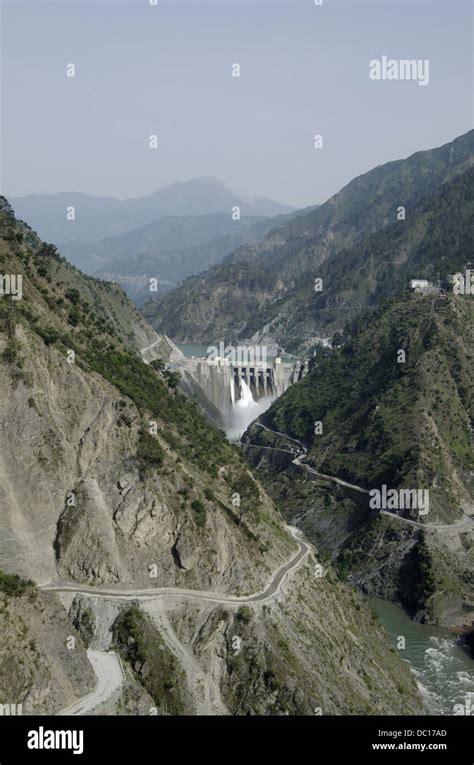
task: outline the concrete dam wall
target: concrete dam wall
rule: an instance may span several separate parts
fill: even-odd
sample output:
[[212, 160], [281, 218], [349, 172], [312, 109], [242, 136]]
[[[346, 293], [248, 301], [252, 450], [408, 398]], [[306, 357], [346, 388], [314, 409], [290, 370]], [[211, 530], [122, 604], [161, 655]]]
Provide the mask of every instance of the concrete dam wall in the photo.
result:
[[[236, 363], [224, 358], [209, 359], [201, 358], [188, 358], [170, 366], [184, 368], [200, 386], [209, 400], [217, 407], [224, 417], [228, 415], [232, 408], [249, 388], [254, 401], [270, 396], [274, 398], [282, 395], [287, 388], [306, 374], [307, 370], [306, 362], [289, 362], [277, 357], [270, 361], [248, 363], [242, 362]], [[245, 386], [241, 384], [241, 380], [245, 382]]]

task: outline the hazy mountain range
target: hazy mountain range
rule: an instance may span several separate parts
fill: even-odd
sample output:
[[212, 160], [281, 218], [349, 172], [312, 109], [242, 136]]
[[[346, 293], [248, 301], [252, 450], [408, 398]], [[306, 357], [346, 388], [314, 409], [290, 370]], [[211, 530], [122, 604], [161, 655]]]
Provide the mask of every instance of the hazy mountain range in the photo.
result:
[[[288, 212], [294, 209], [269, 199], [255, 197], [246, 199], [232, 192], [219, 178], [202, 177], [168, 185], [147, 196], [120, 200], [112, 197], [103, 197], [74, 192], [63, 192], [55, 194], [33, 194], [11, 200], [17, 215], [28, 222], [42, 238], [55, 244], [66, 242], [93, 242], [143, 226], [160, 218], [228, 212], [235, 206], [241, 207], [242, 216], [253, 216], [266, 217]], [[76, 219], [72, 221], [66, 219], [66, 210], [70, 205], [75, 207]]]
[[251, 216], [234, 221], [228, 212], [203, 215], [164, 218], [142, 228], [106, 239], [91, 247], [81, 243], [77, 244], [61, 245], [61, 252], [79, 267], [84, 263], [88, 264], [87, 270], [99, 278], [118, 283], [138, 305], [154, 296], [150, 291], [150, 277], [158, 280], [158, 294], [169, 291], [188, 276], [201, 272], [213, 265], [222, 261], [224, 257], [243, 244], [258, 242], [280, 221], [285, 222], [297, 213], [267, 218]]
[[[55, 244], [63, 256], [86, 273], [121, 284], [129, 295], [139, 304], [150, 297], [149, 278], [159, 280], [158, 294], [169, 291], [186, 277], [198, 273], [221, 260], [240, 245], [260, 241], [273, 226], [264, 224], [265, 219], [276, 216], [275, 225], [294, 209], [269, 199], [241, 196], [234, 193], [218, 178], [203, 177], [169, 185], [148, 196], [121, 200], [110, 197], [100, 197], [74, 192], [66, 192], [50, 195], [30, 195], [12, 200], [18, 216], [27, 221], [46, 240]], [[73, 206], [75, 219], [67, 220], [66, 211]], [[232, 212], [237, 206], [240, 218]]]

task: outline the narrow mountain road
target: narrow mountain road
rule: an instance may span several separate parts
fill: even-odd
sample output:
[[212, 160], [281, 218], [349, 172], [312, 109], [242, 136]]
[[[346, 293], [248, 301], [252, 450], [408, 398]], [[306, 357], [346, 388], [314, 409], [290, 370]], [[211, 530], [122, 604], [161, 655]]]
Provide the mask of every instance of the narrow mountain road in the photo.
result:
[[[291, 574], [300, 568], [311, 551], [311, 546], [300, 538], [298, 529], [290, 526], [285, 527], [297, 542], [298, 550], [290, 559], [273, 573], [265, 589], [260, 592], [246, 596], [219, 595], [211, 592], [188, 590], [173, 587], [146, 589], [109, 589], [101, 587], [87, 587], [72, 583], [41, 585], [40, 590], [56, 592], [80, 593], [97, 598], [153, 602], [170, 597], [179, 597], [207, 603], [238, 605], [246, 603], [267, 603], [278, 595]], [[216, 714], [226, 713], [218, 692], [206, 679], [205, 674], [189, 651], [180, 642], [171, 627], [164, 611], [157, 609], [152, 615], [169, 647], [184, 666], [192, 687], [196, 689], [196, 696], [202, 708], [201, 714], [205, 714], [207, 709]], [[87, 714], [112, 696], [122, 685], [124, 678], [122, 667], [118, 655], [112, 652], [87, 650], [87, 654], [97, 676], [98, 682], [96, 689], [72, 705], [57, 714], [64, 715], [74, 715]]]
[[61, 715], [78, 715], [89, 714], [101, 704], [106, 701], [117, 691], [121, 688], [124, 678], [123, 672], [120, 660], [117, 654], [113, 652], [109, 652], [93, 650], [88, 650], [87, 655], [97, 677], [97, 686], [92, 692], [83, 697], [78, 701], [56, 714]]
[[298, 537], [298, 529], [287, 525], [286, 528], [296, 541], [299, 549], [292, 558], [273, 573], [265, 589], [260, 592], [245, 596], [235, 596], [197, 590], [190, 590], [173, 587], [166, 587], [125, 589], [83, 586], [77, 583], [67, 582], [49, 583], [40, 587], [43, 591], [82, 593], [100, 598], [117, 598], [123, 600], [147, 600], [170, 596], [177, 596], [198, 601], [222, 604], [264, 603], [272, 599], [281, 592], [282, 586], [289, 576], [301, 566], [311, 549], [310, 545]]
[[[303, 451], [292, 460], [293, 465], [310, 473], [321, 479], [328, 480], [347, 488], [367, 495], [371, 492], [364, 488], [346, 481], [337, 477], [321, 473], [302, 461], [307, 453], [307, 447], [300, 441], [277, 431], [271, 429], [257, 420], [254, 424], [259, 426], [265, 430], [299, 445]], [[455, 531], [458, 533], [466, 531], [474, 530], [474, 515], [472, 515], [472, 508], [469, 508], [470, 512], [467, 512], [462, 508], [463, 518], [450, 524], [427, 524], [412, 520], [396, 514], [387, 510], [381, 509], [380, 513], [388, 516], [401, 522], [421, 528], [441, 532], [450, 532]], [[246, 446], [257, 448], [272, 449], [276, 451], [286, 451], [275, 447], [261, 446], [257, 444], [243, 444]]]
[[339, 478], [322, 473], [318, 472], [310, 466], [302, 462], [304, 455], [300, 455], [300, 456], [293, 460], [293, 464], [315, 475], [320, 478], [327, 479], [347, 488], [349, 488], [364, 494], [369, 494], [369, 491], [363, 488]]
[[464, 517], [450, 524], [425, 524], [398, 516], [394, 513], [387, 510], [380, 510], [381, 513], [393, 518], [397, 518], [404, 521], [406, 523], [428, 530], [434, 530], [438, 532], [450, 532], [454, 531], [458, 533], [474, 530], [474, 517], [462, 510]]
[[[145, 347], [139, 350], [142, 357], [149, 351], [153, 349], [157, 344], [161, 342], [161, 338], [158, 338], [158, 339], [148, 346]], [[148, 362], [144, 361], [146, 362], [144, 363], [150, 363]]]
[[[282, 437], [289, 441], [295, 443], [302, 449], [303, 453], [307, 453], [307, 447], [299, 440], [288, 436], [282, 433], [271, 429], [262, 423], [258, 420], [253, 424], [257, 425], [263, 429], [274, 434]], [[273, 447], [268, 447], [271, 448]]]

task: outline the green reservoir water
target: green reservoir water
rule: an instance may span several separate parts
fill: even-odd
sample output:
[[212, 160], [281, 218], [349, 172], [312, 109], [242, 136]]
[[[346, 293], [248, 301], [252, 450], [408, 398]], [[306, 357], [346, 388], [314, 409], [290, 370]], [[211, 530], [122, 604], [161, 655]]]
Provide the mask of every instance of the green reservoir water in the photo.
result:
[[177, 347], [179, 348], [186, 358], [201, 358], [206, 356], [208, 347], [213, 343], [204, 344], [192, 343], [176, 343]]
[[[175, 343], [176, 345], [186, 358], [205, 358], [207, 355], [209, 347], [215, 345], [218, 347], [218, 343], [210, 342], [206, 344], [200, 343]], [[282, 362], [290, 363], [295, 361], [297, 357], [287, 356], [286, 355], [282, 357]], [[267, 351], [267, 360], [270, 362], [276, 357]]]
[[[377, 614], [391, 641], [401, 657], [408, 663], [415, 677], [426, 707], [427, 714], [448, 715], [455, 715], [454, 704], [469, 705], [474, 712], [474, 662], [466, 652], [456, 644], [456, 637], [445, 629], [423, 625], [413, 622], [402, 609], [388, 602], [375, 598], [369, 598], [370, 602]], [[403, 651], [397, 648], [397, 636], [405, 636], [406, 647]]]

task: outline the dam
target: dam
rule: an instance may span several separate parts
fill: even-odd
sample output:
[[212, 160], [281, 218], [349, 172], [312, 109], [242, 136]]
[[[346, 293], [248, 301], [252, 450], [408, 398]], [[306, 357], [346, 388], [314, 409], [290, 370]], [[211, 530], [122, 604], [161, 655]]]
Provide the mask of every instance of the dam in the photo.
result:
[[243, 396], [242, 385], [242, 380], [250, 390], [255, 401], [268, 396], [275, 398], [283, 394], [286, 389], [304, 375], [306, 366], [300, 362], [285, 362], [279, 356], [271, 361], [250, 363], [240, 362], [233, 362], [225, 358], [209, 359], [185, 359], [185, 368], [200, 386], [208, 398], [223, 414]]
[[286, 359], [276, 356], [267, 360], [232, 360], [221, 357], [212, 358], [200, 357], [183, 357], [169, 362], [166, 366], [169, 370], [185, 372], [190, 375], [202, 390], [207, 398], [221, 413], [225, 420], [229, 420], [233, 410], [238, 404], [244, 405], [249, 399], [249, 394], [255, 403], [267, 398], [269, 403], [284, 393], [287, 388], [307, 374], [307, 361], [296, 359]]

